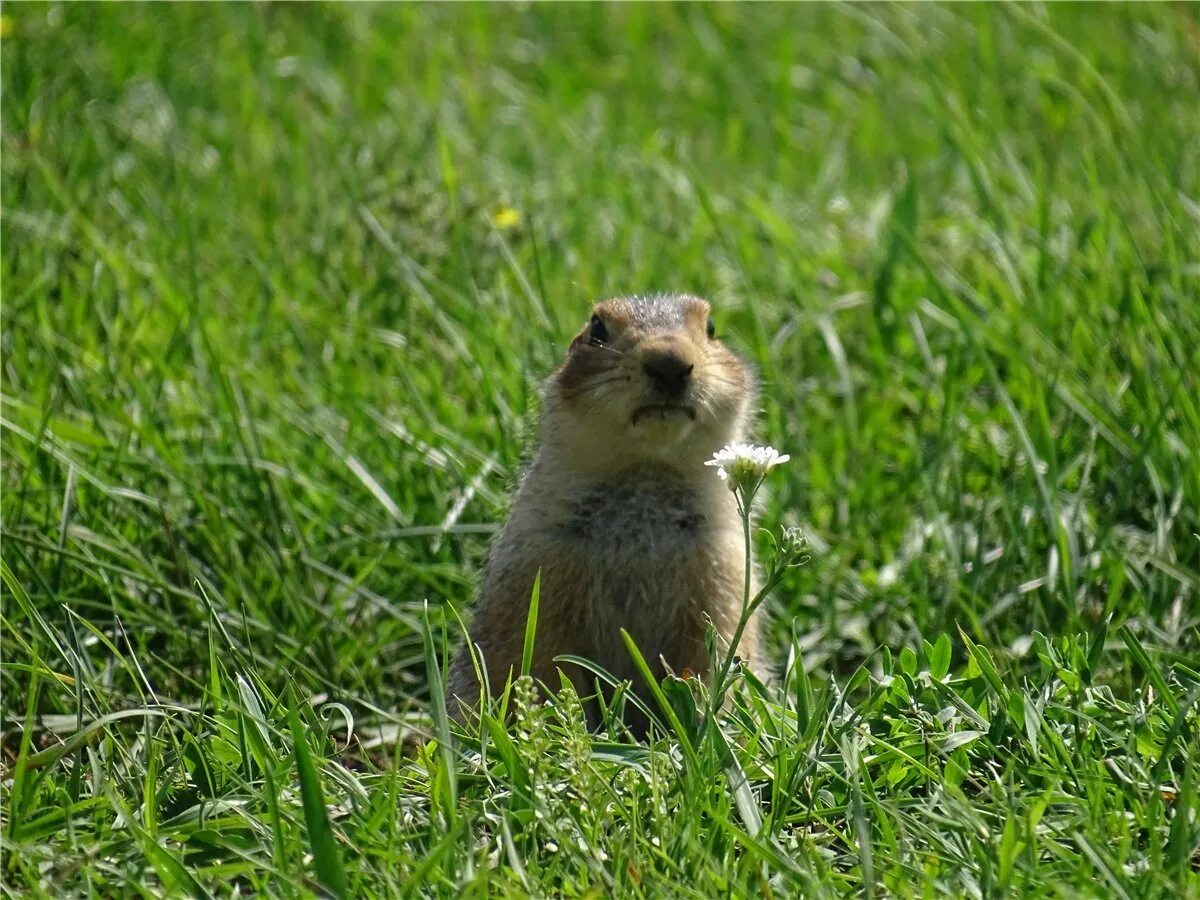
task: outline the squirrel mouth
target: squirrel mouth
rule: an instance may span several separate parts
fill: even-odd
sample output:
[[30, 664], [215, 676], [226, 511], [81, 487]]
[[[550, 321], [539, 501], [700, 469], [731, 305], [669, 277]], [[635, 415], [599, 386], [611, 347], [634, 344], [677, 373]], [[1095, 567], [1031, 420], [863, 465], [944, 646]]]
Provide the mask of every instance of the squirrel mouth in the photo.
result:
[[681, 404], [647, 404], [637, 408], [634, 412], [632, 421], [635, 426], [644, 419], [655, 419], [663, 421], [682, 417], [695, 420], [696, 412], [694, 407]]

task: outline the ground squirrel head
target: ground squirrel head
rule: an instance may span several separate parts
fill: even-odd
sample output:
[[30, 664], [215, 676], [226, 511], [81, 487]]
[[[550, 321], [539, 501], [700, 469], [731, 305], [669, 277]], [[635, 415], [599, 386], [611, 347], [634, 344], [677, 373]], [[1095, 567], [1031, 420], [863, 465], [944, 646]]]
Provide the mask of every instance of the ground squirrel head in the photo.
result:
[[542, 440], [564, 453], [572, 465], [595, 472], [612, 471], [646, 462], [683, 466], [698, 465], [724, 444], [740, 439], [755, 388], [751, 370], [716, 338], [708, 302], [686, 295], [609, 299], [595, 306], [588, 321], [571, 343], [565, 360], [548, 381]]

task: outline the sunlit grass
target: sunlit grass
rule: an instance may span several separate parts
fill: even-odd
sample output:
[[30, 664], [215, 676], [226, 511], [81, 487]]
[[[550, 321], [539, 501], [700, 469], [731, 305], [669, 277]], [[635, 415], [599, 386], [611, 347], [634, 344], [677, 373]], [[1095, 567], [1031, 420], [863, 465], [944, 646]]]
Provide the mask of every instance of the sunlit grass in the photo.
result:
[[[1199, 895], [1200, 487], [1200, 55], [1194, 6], [860, 6], [109, 6], [9, 4], [3, 26], [3, 412], [3, 884], [34, 895], [219, 894], [781, 895]], [[662, 684], [659, 740], [638, 746], [617, 725], [589, 736], [577, 697], [551, 703], [521, 678], [482, 732], [415, 746], [405, 736], [450, 729], [428, 683], [458, 639], [487, 543], [536, 434], [537, 389], [596, 298], [652, 290], [685, 290], [711, 297], [720, 333], [758, 366], [764, 391], [755, 437], [792, 454], [758, 499], [763, 528], [803, 527], [812, 559], [788, 571], [771, 601], [783, 692], [743, 681], [723, 718], [693, 685]]]

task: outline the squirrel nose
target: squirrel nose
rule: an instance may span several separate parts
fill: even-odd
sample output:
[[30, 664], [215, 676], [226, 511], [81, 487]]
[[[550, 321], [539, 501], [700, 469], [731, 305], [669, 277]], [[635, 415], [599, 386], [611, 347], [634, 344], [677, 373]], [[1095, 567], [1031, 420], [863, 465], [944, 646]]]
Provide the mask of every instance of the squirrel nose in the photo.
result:
[[657, 387], [669, 396], [680, 396], [687, 387], [694, 369], [694, 364], [688, 362], [676, 353], [667, 351], [659, 351], [646, 356], [643, 361], [643, 369], [646, 374]]

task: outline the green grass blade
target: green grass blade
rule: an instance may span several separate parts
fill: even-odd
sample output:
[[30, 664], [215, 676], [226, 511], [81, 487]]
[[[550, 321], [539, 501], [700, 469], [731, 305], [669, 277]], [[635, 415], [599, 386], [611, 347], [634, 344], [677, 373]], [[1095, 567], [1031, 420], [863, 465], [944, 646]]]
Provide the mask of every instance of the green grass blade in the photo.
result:
[[532, 672], [532, 666], [540, 602], [540, 586], [541, 570], [539, 569], [536, 574], [530, 597], [527, 620], [525, 629], [520, 672], [524, 677]]
[[332, 830], [319, 774], [307, 741], [307, 736], [294, 703], [289, 706], [288, 718], [293, 744], [293, 754], [301, 791], [303, 811], [309, 847], [318, 878], [323, 886], [336, 898], [348, 896], [348, 884], [340, 850]]

